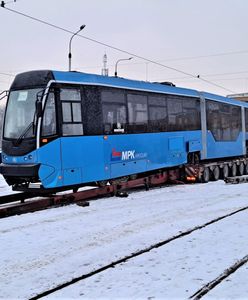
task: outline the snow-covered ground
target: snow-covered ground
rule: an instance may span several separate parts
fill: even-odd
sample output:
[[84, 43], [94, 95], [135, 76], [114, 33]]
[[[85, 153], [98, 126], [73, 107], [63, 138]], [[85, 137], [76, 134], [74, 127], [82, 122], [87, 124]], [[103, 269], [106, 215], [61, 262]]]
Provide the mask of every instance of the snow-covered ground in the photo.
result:
[[[216, 278], [226, 269], [248, 253], [247, 233], [248, 219], [248, 212], [246, 211], [221, 221], [185, 237], [174, 241], [163, 247], [159, 248], [141, 256], [134, 258], [123, 264], [86, 280], [52, 294], [49, 298], [71, 297], [76, 298], [83, 296], [87, 298], [101, 298], [103, 294], [106, 299], [111, 299], [119, 297], [123, 297], [127, 299], [145, 299], [149, 298], [170, 299], [175, 298], [186, 299], [193, 295], [201, 286], [206, 284]], [[247, 296], [248, 287], [243, 279], [243, 286], [240, 285], [239, 295]], [[229, 295], [224, 289], [224, 296]]]
[[[132, 253], [189, 229], [247, 205], [247, 184], [230, 185], [220, 182], [199, 185], [181, 185], [133, 193], [127, 198], [107, 198], [92, 202], [89, 207], [81, 207], [74, 205], [12, 217], [0, 220], [0, 249], [1, 257], [0, 280], [0, 298], [28, 298], [82, 275]], [[50, 295], [49, 297], [79, 297], [81, 296], [106, 298], [115, 297], [140, 298], [157, 297], [168, 299], [172, 297], [188, 297], [217, 276], [237, 260], [248, 254], [246, 234], [248, 222], [248, 213], [242, 212], [164, 246], [127, 262], [121, 266], [109, 271], [104, 272], [96, 277]], [[211, 292], [214, 297], [222, 294], [220, 286]], [[245, 290], [239, 289], [239, 297], [246, 297]], [[1, 180], [0, 187], [6, 191]], [[238, 280], [246, 281], [241, 276]], [[229, 285], [229, 281], [222, 283]]]

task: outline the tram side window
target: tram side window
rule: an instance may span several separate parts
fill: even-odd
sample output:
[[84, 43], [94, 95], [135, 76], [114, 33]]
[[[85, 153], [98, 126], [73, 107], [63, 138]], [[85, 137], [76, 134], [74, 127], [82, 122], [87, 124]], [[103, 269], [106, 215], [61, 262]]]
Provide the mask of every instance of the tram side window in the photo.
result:
[[211, 131], [216, 141], [235, 141], [238, 137], [241, 130], [241, 108], [233, 105], [221, 103], [214, 101], [208, 100], [206, 101], [207, 123], [207, 129]]
[[82, 113], [81, 108], [81, 98], [80, 89], [76, 89], [62, 88], [60, 91], [60, 99], [62, 103], [62, 109], [63, 123], [62, 128], [63, 134], [64, 136], [77, 135], [83, 135]]
[[42, 136], [51, 136], [56, 134], [56, 121], [55, 102], [55, 96], [53, 92], [50, 92], [48, 95], [45, 107], [42, 124]]
[[231, 140], [235, 140], [239, 137], [238, 136], [242, 130], [241, 110], [241, 107], [233, 106], [231, 106]]
[[168, 131], [180, 131], [201, 130], [200, 104], [200, 100], [198, 98], [182, 96], [168, 95], [167, 106], [168, 104]]
[[200, 100], [196, 98], [192, 98], [184, 97], [183, 100], [183, 124], [184, 130], [199, 130], [201, 129], [201, 125], [200, 106]]
[[248, 132], [248, 108], [245, 108], [245, 124], [246, 132]]
[[220, 103], [213, 101], [206, 101], [206, 106], [207, 124], [207, 129], [211, 131], [216, 141], [222, 140], [221, 139], [222, 134], [221, 129], [221, 125], [220, 112], [219, 114], [220, 109], [219, 105]]
[[148, 97], [149, 111], [149, 132], [167, 131], [167, 109], [166, 98], [162, 96], [150, 96]]
[[120, 133], [124, 133], [126, 128], [126, 121], [127, 117], [126, 114], [125, 95], [123, 91], [102, 91], [101, 95], [102, 105], [103, 120], [104, 132], [106, 134], [116, 133], [116, 134]]
[[128, 132], [133, 133], [138, 133], [147, 132], [148, 114], [147, 96], [134, 94], [128, 94], [127, 96], [128, 108], [128, 118], [129, 116]]
[[168, 96], [167, 104], [168, 110], [168, 131], [180, 131], [186, 129], [184, 128], [183, 119], [183, 105], [182, 101], [179, 97], [175, 97], [170, 95], [171, 96]]

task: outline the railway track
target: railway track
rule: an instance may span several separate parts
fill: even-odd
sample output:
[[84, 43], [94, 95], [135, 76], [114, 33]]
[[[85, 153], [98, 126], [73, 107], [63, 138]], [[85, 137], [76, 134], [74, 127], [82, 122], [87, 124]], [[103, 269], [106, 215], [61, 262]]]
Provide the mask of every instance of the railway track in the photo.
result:
[[248, 262], [248, 255], [245, 256], [236, 262], [228, 268], [217, 277], [213, 280], [206, 284], [200, 289], [189, 298], [195, 300], [196, 300], [200, 299], [215, 287], [244, 265], [245, 264]]
[[[216, 218], [201, 225], [196, 226], [183, 232], [179, 232], [178, 234], [143, 249], [130, 254], [116, 260], [99, 268], [87, 273], [72, 279], [72, 280], [63, 283], [43, 292], [36, 295], [30, 298], [30, 300], [34, 300], [43, 298], [63, 289], [73, 285], [74, 284], [95, 276], [129, 261], [149, 252], [152, 250], [160, 248], [165, 246], [172, 242], [189, 235], [197, 231], [207, 227], [220, 221], [242, 212], [248, 210], [248, 205], [232, 212]], [[215, 279], [205, 285], [191, 296], [190, 299], [197, 300], [201, 298], [205, 295], [217, 285], [221, 283], [225, 279], [237, 270], [247, 262], [248, 262], [248, 254], [227, 269]]]
[[35, 195], [28, 193], [18, 193], [14, 194], [10, 194], [2, 196], [0, 196], [0, 205], [19, 201], [23, 204], [26, 199], [31, 199], [35, 197], [37, 197], [37, 195]]

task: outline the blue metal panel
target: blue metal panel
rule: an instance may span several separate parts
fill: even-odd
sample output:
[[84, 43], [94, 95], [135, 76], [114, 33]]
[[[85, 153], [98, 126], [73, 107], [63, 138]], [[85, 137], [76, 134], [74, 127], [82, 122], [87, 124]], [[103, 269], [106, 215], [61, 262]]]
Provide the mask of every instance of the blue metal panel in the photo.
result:
[[[109, 170], [108, 166], [105, 166], [104, 150], [103, 143], [104, 141], [103, 136], [89, 136], [85, 137], [84, 136], [80, 137], [67, 137], [61, 138], [61, 147], [62, 169], [67, 170], [63, 179], [64, 185], [68, 185], [73, 183], [73, 179], [75, 184], [82, 182], [89, 182], [93, 181], [102, 180], [105, 178], [109, 178]], [[71, 169], [72, 170], [77, 168], [76, 175], [71, 174], [74, 179], [68, 177]], [[79, 180], [79, 173], [81, 178]], [[80, 172], [78, 171], [80, 168]]]
[[5, 157], [4, 163], [16, 164], [31, 163], [40, 163], [39, 176], [44, 188], [52, 188], [64, 186], [98, 181], [161, 168], [167, 168], [177, 166], [187, 162], [187, 146], [190, 141], [201, 140], [201, 131], [172, 132], [120, 135], [98, 136], [65, 137], [57, 139], [47, 144], [27, 155], [20, 157]]
[[180, 137], [170, 138], [169, 139], [169, 151], [178, 152], [180, 152], [185, 151], [185, 147], [184, 138], [179, 136]]
[[202, 150], [202, 148], [201, 141], [199, 140], [190, 140], [188, 144], [189, 144], [189, 147], [188, 148], [189, 152], [197, 152]]
[[82, 172], [81, 174], [82, 169], [80, 168], [70, 168], [68, 169], [64, 169], [63, 172], [63, 182], [67, 184], [65, 185], [69, 185], [80, 184], [82, 181]]
[[106, 137], [100, 136], [70, 137], [61, 138], [62, 168], [64, 173], [63, 184], [68, 185], [96, 181], [128, 175], [155, 169], [176, 166], [185, 163], [187, 159], [186, 143], [193, 137], [196, 140], [201, 140], [201, 134], [199, 130], [198, 132], [182, 132], [164, 133], [142, 134], [120, 135], [111, 135]]
[[138, 169], [140, 173], [141, 172], [146, 172], [147, 170], [147, 160], [136, 160], [134, 161], [128, 162], [124, 162], [120, 164], [111, 164], [111, 176], [112, 178], [116, 178], [122, 176], [134, 174], [136, 174]]
[[242, 134], [243, 133], [240, 133], [237, 140], [235, 141], [223, 141], [225, 142], [219, 141], [221, 142], [215, 141], [215, 140], [211, 132], [209, 130], [207, 133], [207, 159], [212, 159], [216, 158], [229, 157], [243, 155]]
[[61, 148], [60, 139], [57, 139], [47, 144], [36, 150], [37, 154], [37, 162], [41, 164], [39, 170], [39, 176], [41, 181], [45, 188], [48, 188], [63, 186], [62, 176], [61, 159]]

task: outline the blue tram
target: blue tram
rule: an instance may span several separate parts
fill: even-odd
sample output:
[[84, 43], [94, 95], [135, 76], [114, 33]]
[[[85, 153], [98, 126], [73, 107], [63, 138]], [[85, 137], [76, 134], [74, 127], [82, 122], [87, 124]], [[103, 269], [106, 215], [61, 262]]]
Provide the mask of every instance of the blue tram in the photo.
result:
[[62, 189], [81, 186], [90, 183], [100, 183], [123, 177], [176, 167], [195, 161], [217, 161], [225, 158], [242, 157], [246, 155], [248, 120], [248, 104], [212, 94], [184, 88], [179, 88], [169, 84], [152, 83], [74, 72], [65, 72], [44, 70], [26, 72], [16, 76], [10, 90], [5, 113], [2, 143], [2, 162], [0, 170], [8, 184], [13, 186], [15, 190], [25, 190], [33, 188], [44, 189]]

